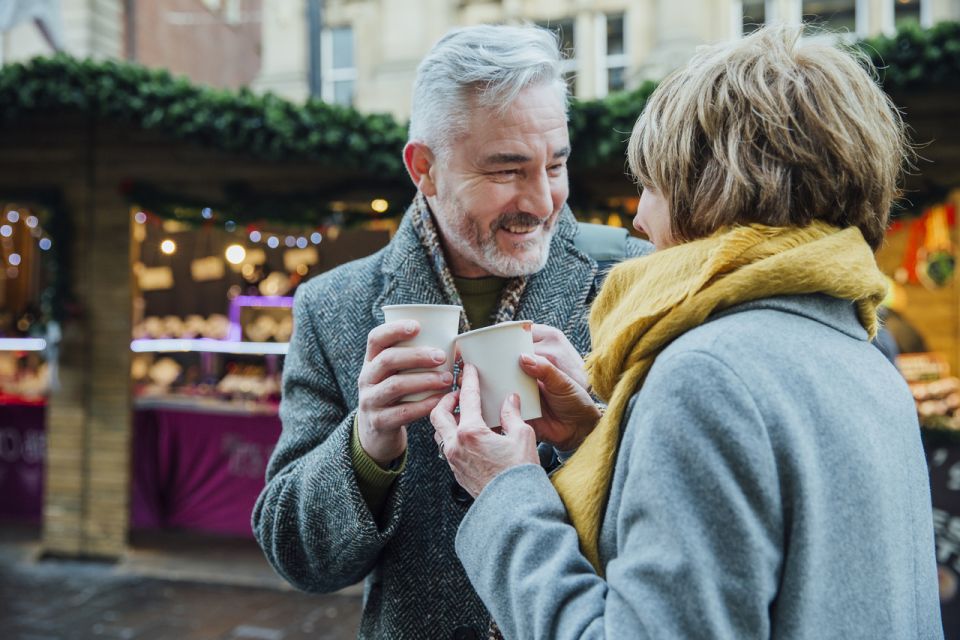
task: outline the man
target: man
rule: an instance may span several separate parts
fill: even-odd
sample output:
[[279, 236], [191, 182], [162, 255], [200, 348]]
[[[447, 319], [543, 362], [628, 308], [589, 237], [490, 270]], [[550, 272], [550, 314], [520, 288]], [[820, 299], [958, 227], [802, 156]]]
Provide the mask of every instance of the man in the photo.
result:
[[[436, 366], [445, 356], [427, 348], [398, 348], [395, 344], [417, 333], [416, 323], [383, 323], [382, 305], [404, 303], [463, 304], [462, 330], [519, 317], [536, 321], [536, 350], [565, 373], [567, 383], [586, 384], [580, 355], [590, 348], [585, 311], [599, 284], [599, 264], [576, 244], [584, 236], [566, 205], [568, 190], [566, 163], [570, 153], [566, 114], [566, 91], [555, 34], [536, 27], [482, 26], [452, 31], [437, 44], [418, 68], [405, 162], [418, 194], [391, 243], [377, 254], [340, 267], [300, 287], [295, 306], [295, 330], [285, 366], [281, 412], [284, 429], [267, 471], [268, 483], [254, 510], [253, 529], [271, 564], [301, 590], [333, 591], [366, 578], [361, 638], [480, 638], [490, 618], [472, 589], [453, 550], [454, 534], [471, 501], [438, 454], [428, 416], [452, 381], [448, 373], [394, 374], [405, 369]], [[651, 245], [620, 236], [620, 258], [646, 253]], [[436, 392], [426, 400], [401, 404], [400, 397], [424, 391]]]

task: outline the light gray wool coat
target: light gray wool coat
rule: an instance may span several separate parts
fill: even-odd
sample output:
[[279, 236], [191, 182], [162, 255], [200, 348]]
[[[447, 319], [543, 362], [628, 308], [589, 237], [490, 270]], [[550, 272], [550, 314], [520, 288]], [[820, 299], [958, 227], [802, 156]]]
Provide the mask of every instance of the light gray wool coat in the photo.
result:
[[811, 639], [942, 639], [928, 476], [912, 396], [898, 371], [870, 344], [850, 302], [824, 296], [790, 296], [739, 305], [680, 337], [661, 353], [628, 411], [599, 544], [606, 579], [599, 577], [582, 554], [559, 497], [542, 469], [528, 464], [502, 472], [482, 492], [462, 522], [456, 548], [470, 578], [507, 639]]
[[[425, 418], [409, 426], [407, 466], [395, 483], [380, 518], [375, 521], [359, 491], [351, 459], [350, 437], [358, 400], [357, 379], [362, 366], [368, 332], [383, 322], [382, 305], [408, 303], [446, 303], [429, 259], [408, 219], [404, 219], [391, 243], [382, 251], [319, 276], [298, 288], [294, 307], [295, 327], [283, 374], [282, 433], [267, 470], [267, 484], [253, 511], [253, 531], [274, 569], [296, 587], [306, 591], [330, 592], [367, 579], [360, 637], [397, 640], [483, 637], [490, 617], [472, 588], [454, 551], [454, 535], [469, 505], [469, 496], [458, 487], [446, 463], [438, 458], [432, 427]], [[558, 221], [547, 264], [539, 273], [529, 277], [516, 317], [561, 328], [581, 354], [590, 349], [586, 302], [597, 294], [597, 263], [573, 244], [579, 228], [567, 208]], [[630, 257], [650, 252], [650, 244], [629, 239], [626, 253]]]

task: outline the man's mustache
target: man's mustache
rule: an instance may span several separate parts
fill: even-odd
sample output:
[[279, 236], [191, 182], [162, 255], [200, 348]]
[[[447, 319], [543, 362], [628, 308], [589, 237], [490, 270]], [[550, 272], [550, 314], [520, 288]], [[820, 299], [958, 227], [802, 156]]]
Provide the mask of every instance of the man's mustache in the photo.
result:
[[515, 212], [503, 215], [494, 222], [493, 226], [493, 230], [512, 226], [531, 227], [545, 225], [549, 219], [542, 219], [535, 215], [524, 212]]

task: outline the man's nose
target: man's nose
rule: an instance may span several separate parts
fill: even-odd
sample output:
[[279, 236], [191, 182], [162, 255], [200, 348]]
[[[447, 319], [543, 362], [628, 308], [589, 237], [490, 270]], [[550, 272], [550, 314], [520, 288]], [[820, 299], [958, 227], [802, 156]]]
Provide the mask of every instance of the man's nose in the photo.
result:
[[531, 176], [524, 182], [523, 191], [517, 205], [521, 211], [534, 215], [540, 218], [545, 218], [553, 213], [553, 202], [549, 175], [544, 171]]

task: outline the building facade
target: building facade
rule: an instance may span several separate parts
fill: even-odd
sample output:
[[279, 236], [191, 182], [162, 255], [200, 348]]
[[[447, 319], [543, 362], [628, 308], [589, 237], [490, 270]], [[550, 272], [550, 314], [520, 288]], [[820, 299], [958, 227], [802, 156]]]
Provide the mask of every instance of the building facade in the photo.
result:
[[263, 18], [263, 65], [254, 85], [300, 102], [312, 95], [331, 102], [353, 105], [365, 112], [389, 112], [401, 119], [408, 118], [412, 84], [417, 64], [436, 41], [452, 27], [485, 23], [536, 23], [558, 29], [567, 57], [567, 69], [574, 95], [582, 99], [600, 98], [612, 91], [633, 88], [646, 79], [658, 79], [687, 60], [696, 46], [736, 38], [765, 22], [806, 23], [819, 32], [836, 32], [847, 38], [894, 32], [897, 24], [910, 19], [926, 26], [939, 21], [960, 19], [960, 0], [419, 0], [276, 0]]
[[0, 14], [0, 63], [22, 61], [60, 50], [78, 58], [121, 59], [137, 62], [149, 67], [167, 69], [173, 74], [186, 76], [193, 82], [221, 88], [248, 87], [260, 73], [262, 0], [7, 0], [18, 4], [20, 20], [5, 30]]

